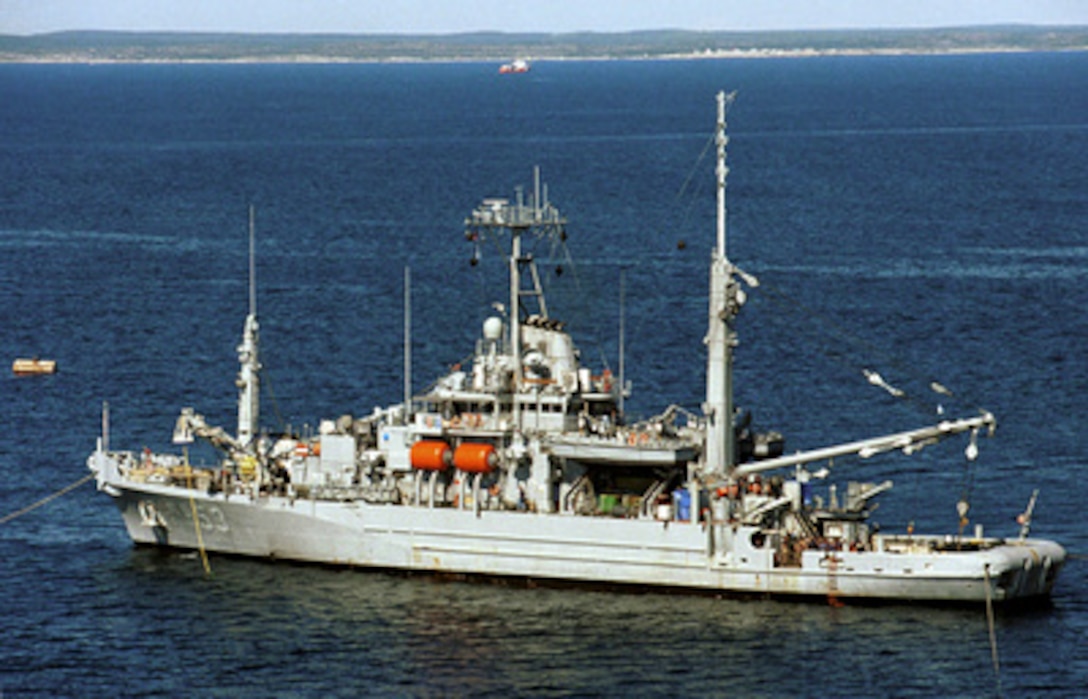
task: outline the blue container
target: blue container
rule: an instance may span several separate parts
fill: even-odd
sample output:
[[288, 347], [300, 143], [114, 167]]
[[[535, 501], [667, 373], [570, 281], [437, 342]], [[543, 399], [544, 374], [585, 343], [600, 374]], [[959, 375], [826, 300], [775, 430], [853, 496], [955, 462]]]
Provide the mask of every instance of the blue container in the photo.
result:
[[691, 517], [691, 495], [689, 489], [678, 489], [673, 492], [673, 498], [676, 514], [676, 519], [680, 521], [690, 521]]

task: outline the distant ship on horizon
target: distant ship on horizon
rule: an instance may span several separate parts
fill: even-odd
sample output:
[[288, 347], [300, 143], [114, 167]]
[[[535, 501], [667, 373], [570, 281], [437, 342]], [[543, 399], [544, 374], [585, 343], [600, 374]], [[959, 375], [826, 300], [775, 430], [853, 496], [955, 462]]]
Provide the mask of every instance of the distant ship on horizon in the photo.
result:
[[524, 59], [517, 59], [513, 61], [502, 65], [499, 70], [499, 74], [512, 74], [529, 72], [530, 68], [530, 65], [528, 61]]

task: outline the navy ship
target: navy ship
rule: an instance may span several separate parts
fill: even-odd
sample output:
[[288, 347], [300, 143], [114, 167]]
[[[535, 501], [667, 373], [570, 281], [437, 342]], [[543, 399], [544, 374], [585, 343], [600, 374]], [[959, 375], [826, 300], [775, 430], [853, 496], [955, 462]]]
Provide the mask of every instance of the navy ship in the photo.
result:
[[[238, 351], [238, 422], [234, 435], [185, 407], [173, 431], [179, 454], [116, 450], [109, 443], [108, 413], [104, 410], [103, 433], [88, 460], [99, 490], [111, 498], [136, 544], [315, 563], [530, 581], [679, 589], [727, 595], [841, 600], [904, 600], [940, 603], [1005, 603], [1048, 598], [1067, 555], [1059, 543], [1029, 537], [1031, 506], [1023, 515], [1020, 537], [987, 538], [980, 529], [937, 535], [879, 532], [867, 522], [874, 502], [892, 483], [849, 482], [844, 493], [825, 485], [831, 463], [898, 452], [907, 455], [945, 440], [959, 440], [969, 461], [978, 455], [978, 442], [996, 429], [995, 417], [986, 411], [889, 434], [785, 454], [781, 434], [755, 434], [736, 419], [732, 372], [736, 318], [760, 281], [733, 264], [726, 252], [726, 115], [734, 95], [717, 94], [716, 236], [710, 257], [705, 394], [701, 415], [671, 405], [650, 419], [629, 423], [622, 410], [627, 388], [621, 378], [586, 365], [565, 326], [551, 311], [528, 243], [564, 240], [567, 222], [535, 180], [532, 192], [509, 199], [485, 199], [464, 221], [469, 241], [497, 243], [504, 249], [509, 283], [483, 324], [470, 361], [440, 377], [427, 390], [360, 418], [348, 416], [323, 421], [316, 436], [270, 436], [260, 428], [259, 326], [251, 272], [250, 305]], [[197, 438], [212, 443], [223, 457], [213, 468], [190, 466], [185, 446]], [[887, 386], [875, 371], [868, 380]]]

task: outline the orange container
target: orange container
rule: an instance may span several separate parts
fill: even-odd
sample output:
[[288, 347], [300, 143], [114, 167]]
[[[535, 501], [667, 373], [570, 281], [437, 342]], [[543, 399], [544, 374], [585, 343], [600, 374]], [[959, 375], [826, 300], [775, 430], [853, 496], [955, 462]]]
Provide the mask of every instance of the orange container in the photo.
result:
[[453, 465], [461, 471], [471, 473], [488, 473], [494, 468], [498, 459], [495, 448], [492, 444], [465, 442], [456, 448], [453, 458]]
[[441, 471], [446, 469], [451, 464], [450, 447], [446, 442], [434, 440], [422, 440], [412, 445], [410, 452], [410, 463], [413, 468], [421, 470]]

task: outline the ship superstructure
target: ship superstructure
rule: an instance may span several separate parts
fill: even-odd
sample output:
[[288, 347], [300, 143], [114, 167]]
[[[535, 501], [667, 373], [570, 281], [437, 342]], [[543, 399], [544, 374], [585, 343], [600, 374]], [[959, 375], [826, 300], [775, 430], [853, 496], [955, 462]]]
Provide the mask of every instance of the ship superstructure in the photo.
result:
[[849, 483], [844, 497], [817, 498], [812, 489], [827, 473], [809, 465], [900, 450], [907, 454], [949, 437], [966, 434], [968, 459], [977, 455], [978, 438], [992, 433], [996, 419], [987, 412], [899, 433], [786, 455], [778, 433], [755, 435], [735, 420], [732, 368], [736, 316], [759, 281], [730, 262], [726, 251], [727, 111], [732, 95], [717, 95], [717, 235], [710, 262], [706, 391], [702, 415], [671, 406], [652, 419], [630, 424], [621, 410], [626, 389], [608, 370], [586, 366], [563, 322], [551, 314], [529, 242], [565, 240], [567, 223], [535, 179], [531, 195], [484, 200], [464, 222], [468, 241], [499, 243], [506, 252], [508, 291], [485, 320], [470, 361], [449, 371], [424, 392], [363, 417], [326, 420], [313, 438], [262, 435], [259, 428], [258, 325], [253, 287], [240, 350], [238, 435], [231, 436], [186, 407], [174, 431], [179, 445], [200, 436], [220, 449], [224, 458], [215, 469], [194, 469], [184, 456], [111, 450], [106, 429], [88, 463], [101, 489], [113, 498], [135, 543], [366, 567], [537, 580], [677, 588], [727, 594], [967, 602], [1028, 600], [1049, 595], [1066, 555], [1060, 544], [1041, 539], [984, 537], [981, 531], [944, 536], [888, 535], [872, 531], [867, 523], [871, 501], [892, 483]]

